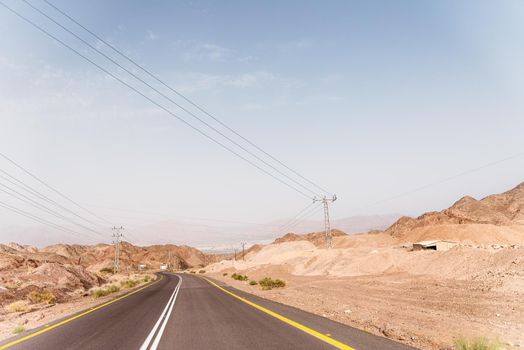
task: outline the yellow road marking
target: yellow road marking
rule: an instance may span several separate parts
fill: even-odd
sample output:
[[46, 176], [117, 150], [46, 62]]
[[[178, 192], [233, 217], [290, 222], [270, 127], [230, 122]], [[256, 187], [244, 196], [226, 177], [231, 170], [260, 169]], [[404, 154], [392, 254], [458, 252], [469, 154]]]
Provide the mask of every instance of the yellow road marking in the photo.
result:
[[132, 295], [153, 285], [157, 283], [164, 278], [160, 276], [161, 277], [152, 283], [142, 287], [134, 291], [114, 299], [90, 309], [84, 312], [52, 325], [39, 331], [35, 332], [24, 337], [13, 341], [0, 347], [0, 350], [2, 350], [25, 341], [56, 328], [93, 312], [109, 305], [125, 298]]
[[276, 318], [286, 323], [311, 335], [339, 349], [348, 350], [355, 350], [355, 349], [341, 342], [331, 338], [306, 326], [285, 317], [250, 301], [231, 292], [226, 289], [221, 287], [207, 278], [202, 277], [211, 284], [226, 293], [246, 303], [251, 306]]

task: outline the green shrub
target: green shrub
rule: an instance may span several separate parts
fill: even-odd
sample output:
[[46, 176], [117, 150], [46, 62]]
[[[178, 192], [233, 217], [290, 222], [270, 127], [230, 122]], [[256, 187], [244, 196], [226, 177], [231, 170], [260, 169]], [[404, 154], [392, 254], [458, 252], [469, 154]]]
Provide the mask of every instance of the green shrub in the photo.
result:
[[144, 275], [143, 282], [147, 282], [146, 283], [150, 281], [151, 279], [152, 278], [148, 275], [146, 275], [145, 277]]
[[19, 334], [25, 331], [25, 328], [22, 326], [17, 326], [13, 331], [14, 334]]
[[249, 285], [256, 285], [259, 283], [257, 281], [253, 280], [252, 279], [249, 283]]
[[140, 281], [134, 280], [124, 280], [126, 281], [121, 281], [121, 286], [125, 288], [132, 288], [136, 286], [139, 282]]
[[231, 276], [231, 278], [235, 279], [236, 280], [242, 281], [246, 281], [248, 280], [248, 276], [247, 275], [243, 275], [235, 273], [234, 272]]
[[114, 272], [113, 268], [109, 267], [107, 267], [100, 269], [99, 272], [105, 274], [113, 274]]
[[264, 291], [265, 290], [269, 290], [275, 288], [282, 288], [286, 285], [285, 281], [278, 279], [273, 280], [273, 279], [269, 277], [265, 277], [258, 282]]
[[460, 337], [454, 341], [454, 346], [456, 350], [498, 350], [504, 349], [498, 341], [491, 341], [486, 338], [482, 337], [477, 337], [469, 339], [464, 337]]
[[226, 272], [221, 275], [224, 276], [224, 277], [228, 275], [228, 273]]
[[48, 304], [53, 304], [56, 302], [56, 298], [54, 294], [52, 292], [46, 291], [39, 292], [35, 291], [31, 291], [27, 296], [27, 299], [33, 304], [45, 303]]
[[199, 270], [200, 275], [201, 274], [203, 274], [207, 271], [205, 270], [201, 269], [203, 270]]

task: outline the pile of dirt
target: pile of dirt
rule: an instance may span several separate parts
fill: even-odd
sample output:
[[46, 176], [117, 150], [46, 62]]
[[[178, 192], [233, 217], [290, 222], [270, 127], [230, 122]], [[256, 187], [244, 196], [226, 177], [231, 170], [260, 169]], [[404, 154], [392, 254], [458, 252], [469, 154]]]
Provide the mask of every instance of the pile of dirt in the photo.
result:
[[[432, 212], [426, 213], [416, 218], [404, 217], [401, 218], [385, 231], [394, 237], [404, 239], [414, 230], [426, 227], [446, 225], [491, 225], [501, 227], [507, 227], [524, 225], [524, 182], [512, 189], [501, 194], [491, 195], [480, 200], [477, 200], [469, 196], [463, 197], [449, 208], [439, 212]], [[497, 235], [504, 235], [505, 229], [501, 229], [497, 231]], [[505, 242], [512, 240], [508, 237]], [[476, 238], [473, 236], [468, 238]]]

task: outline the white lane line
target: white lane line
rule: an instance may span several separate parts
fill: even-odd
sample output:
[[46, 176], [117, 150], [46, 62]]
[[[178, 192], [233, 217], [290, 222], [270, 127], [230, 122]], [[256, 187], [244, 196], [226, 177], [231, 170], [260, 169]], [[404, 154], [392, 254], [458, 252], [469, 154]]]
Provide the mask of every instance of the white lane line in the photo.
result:
[[180, 281], [177, 287], [176, 293], [174, 296], [173, 301], [166, 316], [162, 325], [150, 349], [151, 350], [156, 350], [157, 348], [166, 326], [176, 301], [176, 299], [182, 283], [182, 277], [178, 275], [177, 276], [179, 277]]
[[174, 299], [182, 282], [182, 278], [180, 276], [176, 276], [179, 277], [179, 281], [168, 301], [168, 302], [165, 307], [156, 323], [144, 342], [140, 348], [140, 350], [147, 350], [150, 344], [153, 337], [161, 323], [164, 317], [168, 311], [170, 305]]

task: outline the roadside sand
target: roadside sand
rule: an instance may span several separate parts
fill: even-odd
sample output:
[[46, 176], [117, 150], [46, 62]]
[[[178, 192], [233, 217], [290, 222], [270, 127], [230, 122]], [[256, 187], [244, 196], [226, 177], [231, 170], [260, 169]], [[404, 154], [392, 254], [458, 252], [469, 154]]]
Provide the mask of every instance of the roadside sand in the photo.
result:
[[[316, 247], [308, 241], [299, 241], [268, 245], [259, 251], [247, 255], [245, 261], [223, 261], [207, 267], [208, 274], [237, 288], [276, 301], [291, 305], [367, 331], [425, 349], [451, 349], [454, 337], [463, 336], [485, 336], [493, 339], [498, 338], [509, 347], [524, 348], [524, 248], [517, 245], [498, 246], [484, 245], [463, 245], [444, 252], [430, 251], [411, 252], [389, 236], [380, 234], [336, 238], [334, 249], [328, 250]], [[233, 280], [229, 275], [237, 271], [255, 280], [268, 276], [285, 280], [287, 284], [286, 288], [263, 291], [257, 286]]]
[[286, 288], [263, 291], [257, 286], [251, 286], [246, 282], [237, 281], [218, 273], [210, 275], [237, 288], [271, 300], [283, 303], [383, 336], [424, 349], [451, 349], [453, 338], [460, 335], [469, 336], [486, 336], [490, 338], [499, 338], [509, 344], [524, 346], [524, 312], [523, 295], [503, 293], [483, 290], [482, 283], [473, 283], [462, 281], [440, 281], [426, 277], [415, 277], [404, 274], [389, 274], [381, 276], [335, 277], [310, 277], [294, 276], [277, 268], [261, 268], [242, 272], [256, 280], [268, 276], [284, 279], [287, 284]]

